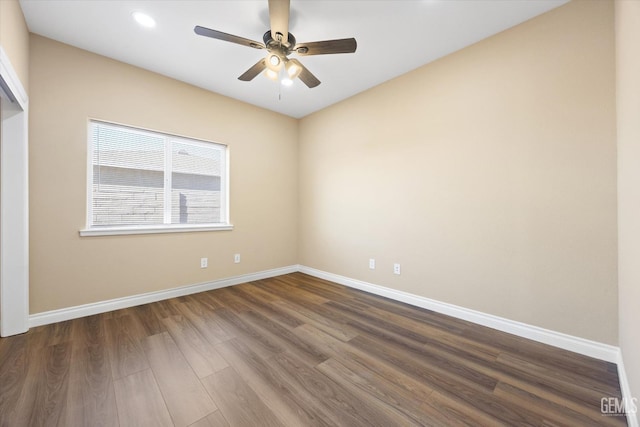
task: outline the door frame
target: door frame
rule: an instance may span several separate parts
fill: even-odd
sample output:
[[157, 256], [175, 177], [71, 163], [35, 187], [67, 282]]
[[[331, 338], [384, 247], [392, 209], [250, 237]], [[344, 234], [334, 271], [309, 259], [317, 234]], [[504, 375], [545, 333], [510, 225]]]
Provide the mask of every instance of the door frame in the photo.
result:
[[28, 173], [28, 98], [26, 92], [2, 46], [0, 46], [0, 95], [1, 99], [0, 177], [0, 336], [4, 337], [26, 332], [29, 328], [29, 196]]

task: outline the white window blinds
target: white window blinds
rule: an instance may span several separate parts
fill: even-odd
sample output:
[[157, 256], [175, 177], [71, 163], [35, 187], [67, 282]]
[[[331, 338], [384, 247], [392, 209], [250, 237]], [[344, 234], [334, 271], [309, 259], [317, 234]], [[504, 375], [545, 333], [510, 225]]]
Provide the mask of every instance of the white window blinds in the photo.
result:
[[90, 163], [89, 227], [150, 226], [180, 224], [217, 224], [226, 222], [226, 182], [226, 146], [100, 122], [92, 121], [90, 125]]

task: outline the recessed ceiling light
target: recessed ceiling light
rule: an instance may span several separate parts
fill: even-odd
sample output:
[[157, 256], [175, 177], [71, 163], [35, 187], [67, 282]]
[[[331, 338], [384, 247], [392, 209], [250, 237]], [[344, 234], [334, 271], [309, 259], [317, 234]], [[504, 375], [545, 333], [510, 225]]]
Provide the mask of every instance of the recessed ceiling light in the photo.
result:
[[132, 13], [132, 15], [136, 22], [142, 26], [147, 28], [151, 28], [155, 27], [156, 23], [154, 19], [150, 16], [142, 12], [137, 11]]

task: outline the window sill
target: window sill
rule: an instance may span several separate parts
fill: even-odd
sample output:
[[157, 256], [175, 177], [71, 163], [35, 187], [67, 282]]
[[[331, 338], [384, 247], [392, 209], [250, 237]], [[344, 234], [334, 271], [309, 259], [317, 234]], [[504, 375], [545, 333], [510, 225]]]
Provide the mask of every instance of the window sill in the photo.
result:
[[220, 231], [226, 231], [233, 230], [233, 224], [200, 224], [196, 225], [171, 225], [149, 226], [112, 227], [99, 227], [83, 229], [79, 232], [81, 237], [120, 235], [147, 234], [177, 233], [184, 232]]

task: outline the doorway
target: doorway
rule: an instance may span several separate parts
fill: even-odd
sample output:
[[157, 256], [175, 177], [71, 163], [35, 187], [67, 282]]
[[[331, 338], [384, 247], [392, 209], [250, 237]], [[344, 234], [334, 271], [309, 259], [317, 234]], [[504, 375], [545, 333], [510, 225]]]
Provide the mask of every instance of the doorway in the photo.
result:
[[25, 91], [1, 45], [0, 48], [0, 336], [8, 336], [23, 333], [28, 330], [29, 310], [29, 249], [28, 135], [28, 99]]

